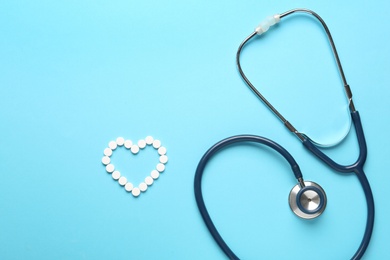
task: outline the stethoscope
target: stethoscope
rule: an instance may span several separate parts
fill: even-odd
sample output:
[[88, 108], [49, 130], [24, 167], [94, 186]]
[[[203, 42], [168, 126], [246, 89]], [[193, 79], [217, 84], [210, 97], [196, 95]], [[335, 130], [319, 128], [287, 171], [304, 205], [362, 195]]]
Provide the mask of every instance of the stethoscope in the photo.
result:
[[[363, 130], [359, 114], [356, 110], [352, 100], [352, 92], [347, 82], [331, 35], [327, 26], [321, 17], [313, 11], [305, 9], [294, 9], [284, 13], [272, 16], [263, 21], [241, 44], [238, 49], [236, 59], [239, 72], [244, 80], [252, 90], [265, 104], [283, 123], [289, 130], [298, 137], [306, 148], [313, 154], [333, 169], [342, 173], [355, 173], [362, 186], [366, 198], [367, 206], [367, 221], [364, 235], [360, 245], [352, 259], [360, 259], [366, 251], [372, 234], [375, 215], [373, 195], [367, 178], [363, 170], [363, 166], [366, 160], [367, 154], [367, 148]], [[265, 33], [270, 27], [277, 23], [283, 18], [297, 12], [307, 13], [317, 18], [324, 28], [330, 42], [344, 86], [349, 102], [349, 109], [356, 133], [359, 145], [360, 152], [357, 160], [354, 164], [348, 165], [340, 165], [331, 159], [318, 148], [319, 144], [310, 139], [307, 135], [300, 132], [279, 113], [252, 84], [245, 75], [240, 64], [240, 55], [242, 50], [246, 43], [257, 35]], [[239, 259], [228, 246], [222, 238], [212, 221], [204, 203], [201, 186], [202, 175], [209, 160], [218, 152], [222, 149], [233, 144], [245, 142], [253, 142], [265, 145], [275, 150], [287, 160], [298, 182], [291, 191], [288, 199], [291, 210], [298, 216], [304, 219], [312, 219], [318, 217], [326, 209], [327, 198], [325, 193], [321, 186], [314, 182], [304, 180], [298, 164], [287, 150], [272, 140], [263, 137], [252, 135], [237, 135], [225, 139], [217, 143], [206, 152], [201, 159], [196, 170], [194, 184], [195, 196], [198, 207], [205, 223], [214, 239], [226, 255], [231, 259]]]

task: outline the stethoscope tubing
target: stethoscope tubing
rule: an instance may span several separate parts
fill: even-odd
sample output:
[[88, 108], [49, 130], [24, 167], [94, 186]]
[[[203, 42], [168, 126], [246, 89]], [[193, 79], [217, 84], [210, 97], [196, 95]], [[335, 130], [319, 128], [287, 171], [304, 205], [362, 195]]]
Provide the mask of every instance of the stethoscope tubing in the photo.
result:
[[367, 147], [366, 143], [363, 129], [359, 113], [358, 111], [352, 111], [351, 115], [359, 145], [359, 154], [358, 158], [356, 162], [350, 165], [341, 165], [337, 163], [326, 155], [321, 151], [306, 137], [302, 142], [305, 147], [313, 154], [334, 170], [338, 172], [345, 173], [355, 173], [363, 189], [365, 195], [367, 207], [367, 218], [365, 232], [359, 248], [351, 259], [355, 260], [360, 259], [364, 254], [369, 244], [372, 235], [374, 223], [375, 213], [375, 207], [374, 203], [373, 194], [368, 180], [363, 170], [363, 165], [365, 164], [367, 156]]
[[[229, 247], [221, 236], [213, 223], [205, 205], [202, 190], [201, 183], [204, 170], [209, 160], [219, 151], [227, 146], [240, 142], [256, 142], [267, 146], [273, 149], [283, 156], [289, 163], [297, 179], [302, 178], [302, 174], [297, 163], [288, 151], [274, 141], [263, 137], [252, 135], [237, 135], [222, 140], [211, 147], [202, 157], [197, 167], [194, 182], [194, 191], [197, 204], [202, 217], [209, 231], [219, 246], [229, 259], [239, 259]], [[313, 154], [336, 171], [344, 173], [355, 173], [363, 189], [365, 195], [367, 207], [367, 218], [365, 231], [361, 243], [359, 247], [351, 259], [356, 260], [361, 259], [365, 252], [369, 244], [373, 230], [375, 214], [375, 209], [372, 191], [368, 180], [363, 170], [363, 166], [366, 160], [367, 154], [367, 148], [360, 117], [358, 111], [353, 111], [351, 115], [355, 128], [360, 150], [359, 156], [357, 160], [354, 164], [344, 166], [336, 163], [321, 151], [306, 137], [302, 143]]]
[[229, 259], [239, 259], [229, 247], [226, 243], [221, 236], [213, 223], [205, 205], [202, 193], [201, 183], [204, 170], [209, 160], [219, 151], [227, 146], [240, 142], [253, 142], [262, 144], [267, 146], [273, 149], [283, 156], [287, 161], [290, 165], [294, 174], [297, 179], [302, 178], [302, 175], [299, 167], [295, 160], [288, 151], [281, 146], [275, 142], [269, 139], [260, 136], [252, 135], [237, 135], [222, 140], [214, 145], [204, 154], [199, 163], [196, 172], [194, 182], [194, 189], [196, 201], [200, 212], [203, 219], [209, 231], [223, 252], [227, 255]]
[[[279, 19], [297, 12], [303, 12], [314, 16], [322, 25], [327, 35], [332, 48], [343, 83], [349, 103], [349, 106], [359, 145], [359, 156], [355, 163], [348, 165], [340, 165], [323, 153], [309, 137], [302, 133], [296, 130], [294, 126], [280, 114], [278, 110], [256, 89], [243, 72], [240, 63], [240, 55], [244, 45], [256, 35], [257, 31], [253, 32], [242, 42], [237, 51], [236, 60], [239, 72], [244, 80], [253, 91], [265, 104], [283, 123], [291, 132], [297, 136], [306, 148], [313, 154], [334, 170], [341, 173], [355, 173], [363, 189], [365, 195], [367, 206], [367, 218], [365, 231], [359, 248], [351, 259], [354, 260], [361, 259], [365, 252], [369, 244], [373, 230], [375, 211], [374, 201], [372, 191], [368, 180], [363, 170], [363, 166], [367, 157], [367, 148], [360, 117], [358, 111], [356, 111], [352, 98], [352, 92], [346, 80], [332, 37], [328, 28], [324, 21], [319, 15], [312, 11], [307, 9], [294, 9], [279, 15]], [[298, 166], [293, 166], [296, 162], [292, 157], [284, 148], [272, 141], [263, 137], [248, 135], [229, 137], [221, 141], [210, 148], [202, 158], [198, 166], [196, 171], [194, 184], [196, 201], [201, 214], [210, 232], [220, 247], [230, 259], [239, 259], [226, 244], [213, 224], [205, 206], [201, 190], [201, 180], [204, 169], [209, 159], [218, 151], [226, 146], [236, 142], [247, 141], [252, 141], [264, 144], [274, 149], [284, 156], [289, 162], [293, 169], [295, 176], [302, 176]]]

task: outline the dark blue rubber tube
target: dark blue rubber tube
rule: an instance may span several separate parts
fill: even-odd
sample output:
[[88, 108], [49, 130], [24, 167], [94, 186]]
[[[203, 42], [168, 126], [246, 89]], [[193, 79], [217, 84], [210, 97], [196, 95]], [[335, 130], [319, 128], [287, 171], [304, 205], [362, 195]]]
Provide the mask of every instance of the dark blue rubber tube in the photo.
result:
[[[307, 186], [300, 189], [296, 197], [296, 203], [299, 209], [303, 212], [307, 214], [312, 214], [316, 213], [322, 209], [323, 209], [324, 205], [324, 197], [323, 192], [318, 189], [317, 187], [313, 186]], [[304, 192], [309, 191], [307, 190], [311, 190], [317, 193], [320, 198], [320, 203], [316, 209], [314, 210], [309, 210], [305, 208], [302, 204], [300, 200], [301, 197]]]
[[[369, 244], [373, 230], [375, 214], [375, 209], [373, 196], [371, 188], [367, 178], [363, 170], [363, 166], [367, 157], [367, 149], [363, 130], [359, 114], [356, 110], [351, 115], [355, 128], [359, 145], [360, 151], [357, 161], [353, 164], [344, 166], [336, 163], [321, 151], [308, 139], [303, 140], [303, 144], [308, 150], [325, 163], [336, 171], [344, 173], [349, 173], [354, 172], [362, 186], [366, 198], [367, 208], [367, 218], [365, 231], [360, 245], [358, 249], [351, 259], [358, 260], [362, 258]], [[291, 155], [283, 147], [269, 139], [263, 137], [252, 135], [238, 135], [222, 140], [209, 149], [204, 155], [200, 161], [196, 170], [194, 185], [195, 197], [199, 210], [206, 225], [214, 239], [229, 259], [239, 259], [228, 246], [222, 238], [214, 225], [205, 206], [202, 194], [201, 185], [202, 175], [208, 161], [213, 155], [226, 146], [239, 142], [254, 142], [266, 145], [280, 153], [290, 164], [296, 178], [302, 177], [299, 167]]]
[[374, 223], [375, 213], [375, 209], [373, 196], [371, 188], [367, 178], [363, 170], [363, 166], [366, 160], [367, 156], [367, 148], [363, 130], [360, 117], [358, 111], [351, 112], [352, 121], [353, 121], [358, 141], [360, 151], [359, 156], [356, 162], [350, 165], [341, 165], [335, 162], [326, 155], [321, 151], [307, 139], [303, 140], [303, 145], [312, 153], [326, 164], [335, 170], [339, 172], [346, 173], [350, 173], [354, 172], [362, 186], [366, 198], [367, 208], [367, 218], [365, 232], [359, 248], [351, 259], [356, 260], [361, 259], [365, 252], [369, 244], [372, 235]]
[[273, 149], [283, 156], [287, 160], [291, 167], [296, 178], [302, 178], [302, 175], [298, 165], [295, 160], [288, 151], [281, 146], [275, 142], [266, 138], [258, 136], [252, 135], [238, 135], [231, 137], [227, 138], [217, 143], [213, 146], [204, 154], [199, 163], [196, 172], [194, 182], [194, 189], [196, 201], [200, 212], [203, 219], [209, 231], [219, 246], [229, 259], [239, 259], [228, 246], [220, 235], [212, 221], [210, 216], [205, 205], [202, 193], [201, 182], [203, 173], [206, 166], [211, 157], [219, 151], [225, 147], [239, 142], [253, 142], [262, 144], [267, 146]]

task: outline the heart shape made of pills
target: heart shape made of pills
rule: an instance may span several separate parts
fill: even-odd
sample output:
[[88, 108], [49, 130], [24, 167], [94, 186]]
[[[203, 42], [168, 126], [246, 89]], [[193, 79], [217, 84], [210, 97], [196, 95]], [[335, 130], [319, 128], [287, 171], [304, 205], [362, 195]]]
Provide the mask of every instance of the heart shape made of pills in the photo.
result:
[[[166, 148], [161, 145], [161, 141], [155, 139], [151, 136], [145, 137], [147, 138], [139, 140], [136, 145], [130, 140], [126, 140], [122, 137], [118, 137], [115, 141], [110, 141], [107, 148], [104, 149], [104, 156], [101, 160], [106, 169], [107, 173], [111, 174], [113, 179], [117, 181], [126, 191], [131, 192], [134, 197], [138, 197], [141, 193], [147, 190], [148, 186], [152, 185], [155, 179], [159, 178], [160, 174], [165, 170], [165, 165], [168, 161], [167, 152]], [[159, 162], [154, 170], [145, 178], [144, 182], [142, 182], [136, 187], [130, 182], [129, 182], [125, 176], [121, 176], [121, 173], [117, 170], [115, 170], [115, 166], [111, 163], [111, 157], [114, 150], [116, 150], [118, 146], [123, 146], [134, 154], [136, 154], [141, 150], [139, 149], [143, 149], [148, 145], [153, 146], [157, 151], [159, 155]]]

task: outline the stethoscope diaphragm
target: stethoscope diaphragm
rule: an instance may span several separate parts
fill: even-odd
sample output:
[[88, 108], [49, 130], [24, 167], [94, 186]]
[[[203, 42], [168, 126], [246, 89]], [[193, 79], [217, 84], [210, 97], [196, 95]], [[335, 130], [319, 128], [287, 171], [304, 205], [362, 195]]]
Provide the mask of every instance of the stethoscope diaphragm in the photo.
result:
[[327, 201], [326, 193], [321, 186], [314, 182], [309, 181], [305, 181], [303, 187], [299, 184], [295, 185], [290, 192], [289, 197], [289, 204], [291, 209], [295, 214], [301, 218], [306, 219], [312, 219], [317, 217], [322, 214], [326, 207]]

